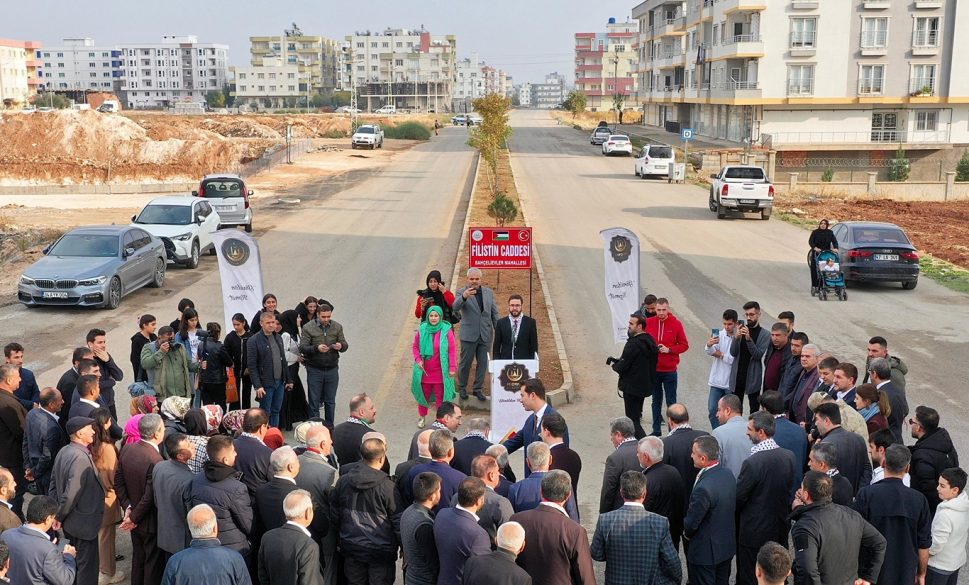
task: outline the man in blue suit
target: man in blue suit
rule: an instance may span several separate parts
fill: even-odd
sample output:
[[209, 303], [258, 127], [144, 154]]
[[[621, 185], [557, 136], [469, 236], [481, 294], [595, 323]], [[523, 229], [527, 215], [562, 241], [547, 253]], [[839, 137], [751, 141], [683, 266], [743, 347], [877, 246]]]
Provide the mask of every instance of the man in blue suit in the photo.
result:
[[790, 500], [800, 485], [807, 462], [808, 449], [807, 444], [807, 434], [801, 426], [787, 418], [784, 400], [777, 391], [767, 391], [762, 394], [760, 401], [761, 408], [772, 415], [775, 420], [775, 429], [774, 440], [779, 446], [792, 452], [795, 458], [795, 473], [794, 484]]
[[464, 564], [470, 556], [491, 554], [491, 539], [486, 530], [479, 525], [477, 513], [484, 504], [486, 487], [481, 479], [474, 477], [467, 477], [461, 482], [457, 492], [458, 499], [456, 507], [440, 509], [435, 518], [433, 531], [440, 564], [437, 585], [461, 585], [464, 571]]
[[429, 441], [429, 449], [432, 461], [414, 466], [408, 473], [404, 485], [407, 501], [413, 501], [413, 481], [420, 473], [429, 472], [437, 474], [441, 479], [441, 496], [440, 500], [433, 510], [435, 514], [449, 506], [452, 496], [456, 494], [461, 483], [466, 478], [465, 474], [451, 467], [450, 463], [454, 455], [454, 445], [453, 436], [448, 429], [438, 429], [431, 433]]
[[647, 479], [644, 474], [631, 470], [623, 473], [620, 479], [620, 492], [625, 503], [620, 509], [600, 515], [591, 545], [591, 555], [594, 560], [606, 562], [605, 585], [649, 585], [667, 583], [680, 583], [682, 576], [682, 567], [676, 550], [673, 546], [668, 520], [663, 516], [646, 511], [644, 504], [647, 494]]
[[[535, 442], [541, 442], [541, 421], [546, 414], [558, 413], [546, 400], [546, 390], [543, 383], [537, 378], [525, 380], [520, 391], [522, 405], [525, 410], [531, 412], [521, 429], [512, 437], [503, 443], [510, 454]], [[569, 444], [569, 433], [567, 429], [563, 440], [567, 448]], [[526, 478], [530, 475], [531, 471], [526, 463], [524, 474]]]
[[[551, 461], [550, 449], [548, 445], [538, 441], [528, 446], [526, 453], [526, 462], [533, 472], [527, 477], [514, 484], [510, 487], [508, 497], [516, 513], [537, 508], [542, 501], [541, 485], [543, 479], [548, 472]], [[563, 507], [572, 520], [579, 523], [579, 517], [574, 494], [570, 494]]]
[[695, 466], [700, 469], [691, 497], [684, 523], [684, 535], [689, 541], [687, 560], [690, 582], [694, 585], [728, 585], [732, 559], [736, 553], [735, 511], [736, 503], [736, 481], [732, 472], [719, 464], [719, 444], [713, 436], [702, 436], [694, 440], [692, 455]]
[[8, 577], [11, 583], [18, 584], [44, 583], [54, 585], [73, 585], [76, 574], [76, 552], [73, 546], [67, 544], [62, 551], [50, 540], [48, 533], [53, 525], [58, 508], [57, 501], [48, 496], [35, 496], [28, 505], [25, 525], [5, 531], [0, 538], [8, 546], [12, 562]]

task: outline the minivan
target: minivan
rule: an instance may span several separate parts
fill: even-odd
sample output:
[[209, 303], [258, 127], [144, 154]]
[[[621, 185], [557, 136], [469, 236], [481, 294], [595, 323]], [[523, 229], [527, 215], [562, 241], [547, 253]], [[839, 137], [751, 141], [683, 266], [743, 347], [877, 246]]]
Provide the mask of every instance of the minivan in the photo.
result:
[[641, 149], [635, 160], [634, 167], [634, 174], [644, 179], [651, 175], [658, 175], [668, 177], [672, 169], [672, 165], [675, 164], [675, 153], [671, 146], [659, 144], [648, 144]]
[[380, 114], [396, 114], [396, 105], [385, 105], [374, 112]]
[[246, 232], [252, 232], [252, 210], [250, 204], [250, 197], [254, 193], [247, 189], [242, 178], [237, 175], [229, 174], [214, 174], [204, 176], [200, 183], [199, 190], [191, 192], [193, 196], [209, 199], [220, 218], [219, 228], [228, 227], [243, 226]]

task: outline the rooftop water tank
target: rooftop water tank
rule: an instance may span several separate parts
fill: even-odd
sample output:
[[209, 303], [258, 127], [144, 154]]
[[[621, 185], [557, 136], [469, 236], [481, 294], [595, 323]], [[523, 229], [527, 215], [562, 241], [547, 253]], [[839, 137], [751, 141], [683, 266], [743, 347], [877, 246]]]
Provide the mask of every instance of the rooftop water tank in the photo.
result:
[[610, 17], [608, 20], [608, 24], [616, 24], [616, 22], [617, 22], [615, 17]]

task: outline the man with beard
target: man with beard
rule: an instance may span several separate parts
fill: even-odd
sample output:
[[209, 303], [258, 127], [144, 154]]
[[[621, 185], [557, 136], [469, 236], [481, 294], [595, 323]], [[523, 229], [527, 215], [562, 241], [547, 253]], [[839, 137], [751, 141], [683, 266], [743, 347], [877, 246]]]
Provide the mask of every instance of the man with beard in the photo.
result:
[[[619, 359], [609, 357], [606, 361], [619, 375], [618, 388], [624, 402], [626, 416], [633, 421], [636, 440], [646, 437], [641, 421], [645, 397], [652, 394], [658, 355], [658, 347], [653, 337], [645, 332], [646, 320], [643, 314], [638, 312], [630, 315], [628, 327], [628, 340]], [[658, 427], [660, 421], [656, 420], [653, 425]]]
[[508, 317], [499, 319], [496, 326], [492, 354], [492, 358], [496, 360], [505, 360], [520, 359], [525, 360], [536, 359], [538, 352], [538, 341], [536, 321], [532, 318], [523, 314], [523, 299], [521, 295], [514, 294], [509, 297], [508, 306]]
[[761, 313], [760, 305], [755, 301], [748, 301], [743, 307], [747, 321], [738, 326], [734, 342], [730, 348], [731, 355], [735, 358], [731, 370], [731, 390], [741, 401], [741, 409], [744, 395], [748, 397], [750, 413], [759, 410], [759, 395], [763, 380], [763, 358], [770, 343], [770, 335], [760, 327], [759, 320]]
[[819, 362], [820, 347], [814, 344], [807, 344], [801, 349], [800, 360], [800, 372], [796, 383], [791, 394], [783, 397], [788, 413], [789, 418], [792, 422], [806, 425], [809, 418], [807, 402], [811, 394], [818, 389], [821, 380], [818, 366]]

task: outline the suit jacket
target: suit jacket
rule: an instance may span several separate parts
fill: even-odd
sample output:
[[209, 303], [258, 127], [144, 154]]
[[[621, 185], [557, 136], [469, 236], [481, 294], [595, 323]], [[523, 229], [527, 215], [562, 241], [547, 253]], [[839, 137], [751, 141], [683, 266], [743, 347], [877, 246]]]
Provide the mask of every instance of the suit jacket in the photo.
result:
[[670, 465], [662, 463], [658, 463], [642, 471], [647, 481], [647, 497], [645, 503], [645, 510], [664, 517], [668, 520], [670, 533], [674, 547], [678, 546], [683, 529], [683, 520], [687, 503], [684, 497], [685, 490], [683, 480], [678, 471]]
[[62, 374], [55, 387], [61, 392], [64, 404], [58, 415], [61, 427], [66, 429], [66, 423], [69, 417], [70, 406], [74, 403], [73, 399], [76, 389], [77, 381], [80, 375], [77, 370], [72, 367]]
[[751, 443], [746, 433], [747, 425], [747, 419], [741, 415], [737, 415], [715, 429], [712, 433], [719, 443], [721, 451], [720, 464], [728, 469], [734, 474], [735, 478], [738, 477], [744, 460], [750, 456]]
[[802, 368], [801, 373], [798, 379], [791, 395], [785, 399], [789, 417], [791, 421], [795, 423], [808, 422], [810, 418], [810, 414], [807, 405], [808, 398], [819, 388], [820, 374], [817, 368], [807, 371]]
[[638, 441], [630, 440], [619, 445], [606, 459], [600, 496], [599, 513], [601, 514], [618, 509], [623, 505], [623, 500], [619, 492], [619, 479], [623, 472], [631, 470], [638, 471], [642, 469], [637, 456]]
[[684, 534], [689, 540], [687, 559], [689, 563], [700, 565], [715, 565], [731, 559], [736, 553], [735, 511], [736, 507], [736, 481], [731, 471], [721, 464], [707, 468], [700, 473], [693, 491], [684, 523]]
[[743, 537], [741, 546], [759, 548], [768, 541], [774, 541], [786, 546], [790, 524], [788, 517], [790, 513], [794, 482], [796, 477], [794, 456], [788, 449], [776, 448], [755, 453], [744, 461], [736, 487], [737, 509], [739, 520], [739, 530]]
[[794, 493], [801, 485], [808, 455], [807, 434], [799, 425], [783, 417], [775, 418], [776, 428], [774, 438], [775, 442], [782, 448], [788, 450], [794, 455], [795, 469], [794, 485], [791, 495], [793, 500]]
[[4, 531], [0, 538], [9, 548], [11, 562], [8, 577], [11, 583], [27, 585], [39, 584], [58, 585], [73, 585], [76, 573], [76, 561], [74, 556], [63, 554], [51, 541], [38, 531], [22, 526]]
[[264, 535], [258, 554], [258, 576], [260, 584], [269, 585], [323, 585], [324, 581], [320, 562], [320, 552], [317, 543], [298, 526], [284, 522], [282, 526], [269, 531]]
[[487, 449], [493, 444], [485, 438], [475, 435], [470, 435], [458, 440], [455, 444], [455, 455], [451, 462], [451, 466], [467, 475], [471, 475], [471, 463], [476, 456], [484, 454]]
[[[76, 417], [85, 417], [90, 418], [92, 412], [100, 407], [78, 400], [74, 404], [70, 405], [68, 419]], [[67, 408], [67, 404], [62, 409]]]
[[[339, 462], [341, 475], [345, 466], [360, 460], [360, 449], [363, 435], [375, 429], [361, 424], [349, 422], [343, 422], [335, 426], [332, 433], [333, 449]], [[391, 470], [388, 456], [382, 470], [389, 475]]]
[[41, 408], [36, 408], [27, 413], [25, 423], [25, 432], [23, 444], [24, 467], [32, 470], [35, 477], [45, 483], [49, 481], [53, 461], [59, 451], [67, 444], [68, 440], [66, 433], [60, 426], [56, 416]]
[[191, 486], [194, 475], [187, 465], [173, 460], [167, 460], [155, 464], [152, 471], [152, 485], [157, 513], [165, 521], [158, 523], [157, 538], [157, 546], [171, 555], [187, 547], [191, 541], [185, 516], [191, 507]]
[[314, 517], [310, 530], [316, 539], [322, 539], [329, 531], [329, 521], [330, 495], [335, 484], [337, 470], [331, 466], [321, 454], [309, 450], [299, 456], [300, 466], [300, 471], [296, 478], [296, 486], [309, 492], [313, 500], [314, 506]]
[[412, 489], [412, 478], [410, 479], [411, 483], [411, 488], [410, 492], [406, 487], [409, 476], [409, 471], [416, 466], [431, 462], [433, 460], [424, 456], [417, 458], [402, 462], [395, 468], [392, 478], [399, 493], [405, 506], [409, 506], [413, 503], [408, 496]]
[[260, 486], [256, 490], [255, 510], [260, 522], [260, 527], [267, 532], [285, 525], [287, 521], [283, 512], [283, 501], [288, 494], [298, 489], [296, 483], [285, 478], [273, 477], [269, 482]]
[[[427, 429], [421, 429], [414, 433], [408, 452], [407, 458], [408, 460], [417, 458], [419, 455], [418, 436], [425, 430], [429, 430], [446, 429], [446, 426], [436, 421]], [[456, 446], [457, 440], [456, 435], [452, 432], [452, 437]], [[452, 467], [454, 466], [452, 460]]]
[[[542, 503], [541, 482], [547, 472], [535, 472], [511, 486], [508, 498], [516, 512], [520, 512], [536, 508]], [[573, 494], [565, 503], [564, 507], [570, 519], [579, 522], [578, 508]]]
[[[485, 494], [485, 501], [483, 506], [475, 513], [479, 517], [478, 524], [485, 529], [489, 536], [494, 547], [496, 540], [496, 535], [498, 527], [508, 521], [515, 512], [514, 508], [508, 498], [499, 494], [491, 488], [487, 486]], [[456, 494], [450, 499], [450, 505], [452, 508], [457, 506], [458, 502], [458, 495]]]
[[434, 522], [434, 535], [440, 563], [437, 585], [461, 585], [465, 561], [472, 556], [491, 553], [491, 541], [487, 533], [477, 522], [469, 512], [455, 508], [444, 508], [436, 516]]
[[0, 534], [7, 530], [21, 526], [23, 523], [21, 519], [15, 514], [10, 506], [8, 506], [9, 502], [0, 501]]
[[534, 585], [595, 585], [596, 581], [588, 536], [586, 529], [563, 514], [557, 509], [547, 505], [541, 505], [537, 508], [515, 514], [510, 520], [520, 523], [525, 530], [527, 546], [517, 558], [517, 562], [532, 578]]
[[287, 366], [281, 335], [268, 336], [261, 330], [254, 334], [246, 341], [247, 349], [247, 366], [253, 390], [275, 384], [273, 357], [269, 343], [275, 342], [279, 350], [278, 354], [281, 361], [281, 369], [280, 380], [286, 383], [291, 383], [289, 368]]
[[0, 391], [0, 466], [8, 468], [20, 468], [24, 467], [23, 454], [23, 446], [26, 411], [18, 399], [14, 394], [4, 391]]
[[503, 549], [498, 549], [488, 554], [478, 555], [470, 557], [464, 564], [463, 585], [532, 585], [532, 579], [527, 572], [516, 564], [516, 555], [510, 551]]
[[902, 432], [902, 425], [909, 413], [909, 407], [904, 388], [900, 388], [890, 381], [877, 388], [888, 396], [891, 408], [891, 414], [888, 418], [889, 429], [891, 430], [897, 444], [904, 444]]
[[441, 499], [433, 510], [436, 514], [448, 506], [452, 496], [457, 493], [459, 485], [465, 479], [466, 475], [457, 470], [452, 468], [449, 464], [439, 461], [432, 460], [431, 462], [415, 466], [409, 471], [404, 485], [406, 492], [406, 499], [413, 501], [413, 481], [420, 472], [435, 472], [441, 479]]
[[513, 338], [512, 334], [513, 324], [510, 316], [499, 319], [496, 326], [492, 354], [492, 359], [499, 360], [508, 360], [517, 359], [526, 360], [535, 359], [538, 354], [538, 342], [537, 327], [535, 319], [522, 314], [519, 318], [519, 325], [517, 338]]
[[630, 504], [599, 516], [591, 547], [591, 555], [594, 560], [605, 562], [605, 585], [679, 584], [682, 578], [682, 565], [670, 535], [670, 528], [667, 520], [660, 515], [647, 511], [641, 505]]
[[270, 458], [272, 450], [262, 442], [252, 437], [240, 436], [233, 440], [237, 455], [235, 469], [243, 474], [241, 480], [246, 486], [253, 504], [255, 503], [255, 494], [258, 487], [268, 482], [273, 477], [270, 468]]
[[562, 470], [567, 472], [571, 478], [573, 498], [577, 501], [577, 490], [582, 464], [581, 458], [578, 453], [571, 449], [565, 443], [559, 443], [551, 447], [551, 462], [549, 468], [551, 470]]
[[680, 428], [663, 439], [664, 447], [664, 455], [663, 462], [676, 468], [682, 477], [685, 491], [684, 501], [689, 502], [698, 471], [693, 463], [691, 455], [693, 442], [698, 437], [710, 434], [705, 431], [689, 428]]
[[140, 441], [126, 445], [122, 449], [118, 467], [115, 476], [115, 487], [121, 507], [131, 506], [130, 518], [138, 526], [134, 530], [140, 533], [149, 534], [157, 534], [157, 510], [154, 500], [154, 492], [152, 482], [154, 465], [162, 460], [159, 450], [144, 441]]
[[829, 431], [820, 441], [835, 445], [838, 465], [837, 467], [841, 474], [851, 482], [853, 489], [853, 494], [857, 494], [860, 489], [870, 484], [873, 472], [866, 441], [857, 434], [848, 431], [842, 427], [837, 427]]
[[58, 503], [56, 519], [61, 522], [66, 532], [76, 538], [84, 540], [96, 540], [105, 510], [105, 488], [87, 449], [72, 441], [60, 451], [55, 459], [49, 493]]
[[[494, 290], [485, 286], [480, 286], [477, 295], [465, 299], [463, 295], [468, 288], [466, 285], [457, 291], [455, 301], [452, 307], [453, 312], [461, 314], [461, 324], [459, 335], [460, 341], [479, 342], [491, 345], [494, 337], [494, 329], [498, 320], [498, 310], [495, 300]], [[477, 296], [484, 302], [480, 305]]]
[[[527, 417], [527, 418], [521, 429], [513, 436], [503, 443], [510, 454], [521, 448], [527, 448], [531, 443], [541, 441], [540, 432], [540, 421], [534, 412]], [[558, 414], [556, 410], [549, 404], [545, 408], [544, 416], [550, 414]], [[526, 461], [524, 468], [524, 477], [528, 477], [531, 472], [529, 469]], [[564, 443], [568, 446], [569, 442], [569, 434], [567, 429], [564, 439]]]

